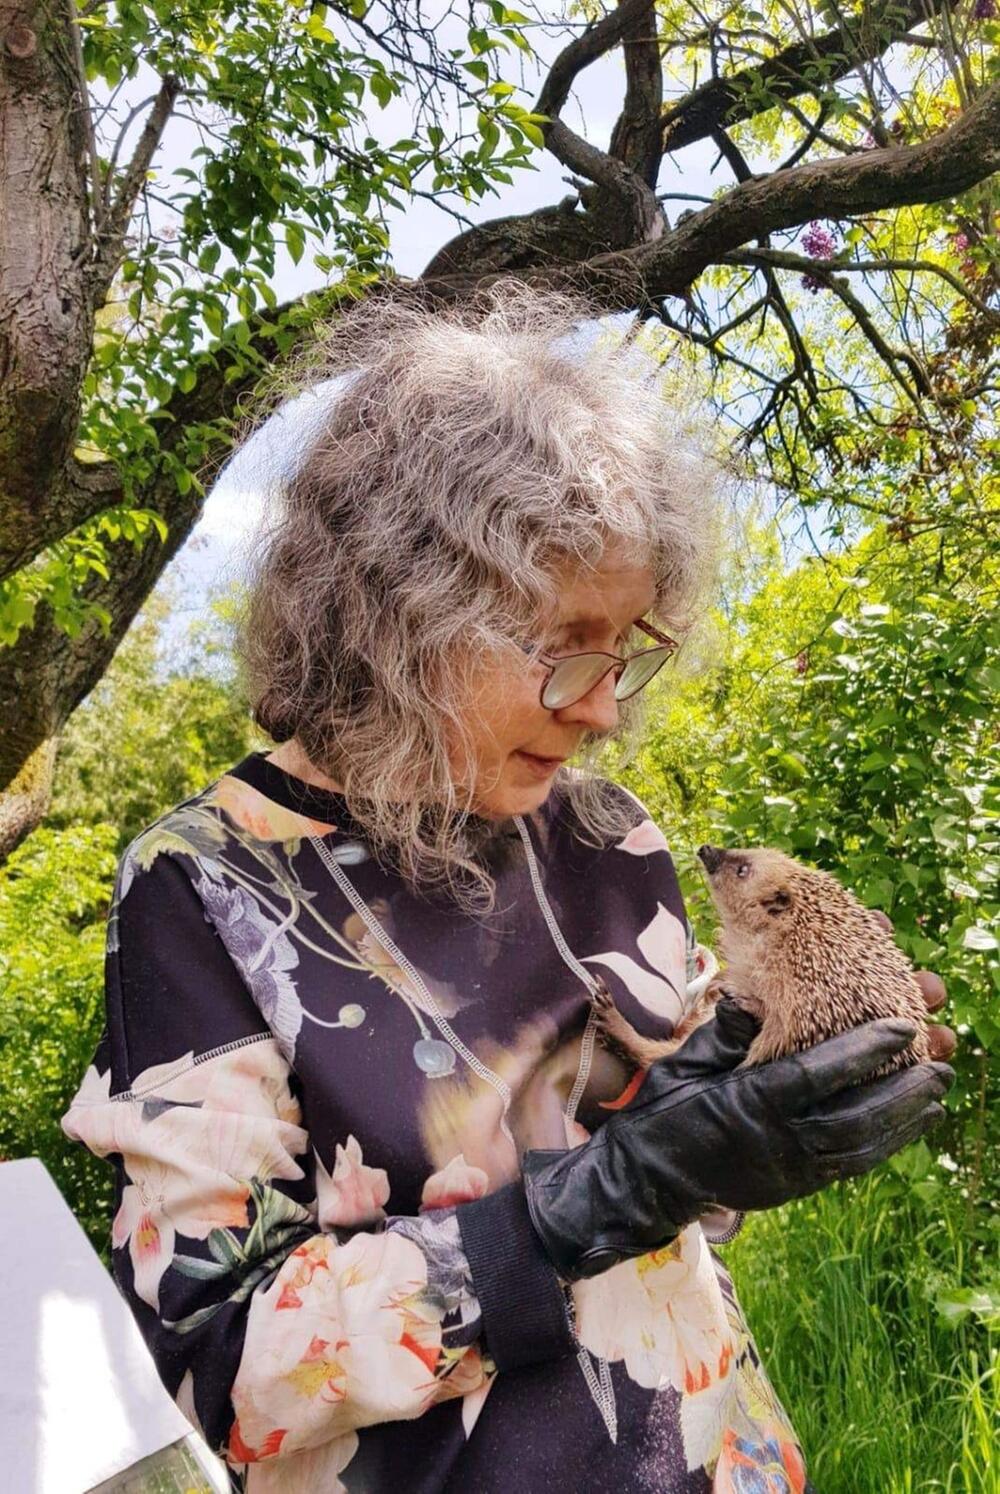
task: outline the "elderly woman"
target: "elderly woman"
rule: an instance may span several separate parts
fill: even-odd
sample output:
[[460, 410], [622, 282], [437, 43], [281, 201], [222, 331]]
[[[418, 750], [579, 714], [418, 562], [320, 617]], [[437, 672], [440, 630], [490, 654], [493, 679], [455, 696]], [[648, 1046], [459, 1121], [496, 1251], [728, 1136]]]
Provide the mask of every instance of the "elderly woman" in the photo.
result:
[[636, 1077], [595, 1042], [593, 995], [607, 992], [645, 1035], [668, 1036], [709, 977], [712, 956], [693, 941], [667, 844], [640, 801], [593, 769], [602, 742], [637, 729], [640, 692], [667, 660], [710, 572], [713, 530], [705, 458], [685, 440], [661, 394], [608, 346], [575, 336], [584, 303], [515, 285], [434, 315], [394, 297], [352, 311], [326, 335], [320, 370], [345, 376], [302, 452], [257, 560], [239, 644], [253, 717], [278, 747], [253, 753], [142, 832], [122, 857], [107, 931], [107, 1031], [63, 1126], [118, 1170], [113, 1266], [168, 1388], [248, 1491], [804, 1490], [802, 1450], [767, 1379], [716, 1246], [734, 1235], [746, 1210], [769, 1208], [870, 1168], [933, 1124], [952, 1071], [939, 1062], [869, 1079], [915, 1030], [884, 1020], [760, 1068], [740, 1068], [756, 1024], [729, 1001], [672, 1056]]

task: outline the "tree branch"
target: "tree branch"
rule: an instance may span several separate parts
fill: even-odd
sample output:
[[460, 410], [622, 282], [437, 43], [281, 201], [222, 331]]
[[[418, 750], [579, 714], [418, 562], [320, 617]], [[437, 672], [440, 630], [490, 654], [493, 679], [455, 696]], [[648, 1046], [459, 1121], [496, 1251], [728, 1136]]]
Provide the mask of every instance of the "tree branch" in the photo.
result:
[[622, 110], [612, 130], [609, 145], [609, 156], [620, 161], [653, 190], [657, 183], [662, 157], [662, 132], [659, 121], [662, 106], [663, 72], [657, 29], [657, 17], [654, 0], [650, 0], [647, 10], [637, 16], [622, 35], [622, 47], [626, 76], [626, 90]]
[[567, 45], [556, 58], [534, 105], [534, 112], [546, 114], [554, 118], [560, 114], [577, 75], [594, 61], [614, 48], [634, 22], [651, 8], [649, 0], [622, 0], [617, 9], [589, 28]]
[[120, 262], [122, 249], [136, 200], [181, 89], [179, 80], [171, 74], [161, 80], [161, 86], [120, 185], [112, 200], [98, 237], [98, 249], [92, 271], [92, 293], [95, 306], [102, 304]]
[[725, 77], [711, 79], [663, 110], [664, 149], [672, 153], [711, 135], [716, 128], [728, 126], [766, 111], [782, 99], [794, 98], [804, 93], [820, 93], [821, 87], [848, 75], [860, 64], [880, 56], [894, 41], [901, 40], [912, 27], [925, 21], [940, 8], [941, 0], [883, 0], [883, 4], [867, 17], [863, 30], [847, 24], [806, 42], [796, 43], [755, 66]]
[[809, 127], [803, 139], [787, 158], [776, 169], [780, 171], [792, 168], [805, 156], [821, 134], [828, 115], [827, 105], [825, 103], [820, 106], [816, 119]]
[[[959, 195], [1000, 169], [1000, 84], [993, 84], [950, 128], [916, 145], [867, 150], [848, 157], [812, 163], [748, 180], [699, 212], [692, 213], [656, 240], [573, 263], [552, 264], [537, 259], [522, 264], [519, 273], [536, 283], [584, 287], [597, 303], [611, 309], [631, 309], [648, 301], [683, 295], [709, 265], [723, 263], [735, 249], [775, 231], [815, 219], [853, 216], [916, 203], [929, 203]], [[422, 277], [409, 283], [412, 293], [431, 301], [452, 300], [497, 277], [474, 270], [438, 275], [429, 266]]]
[[613, 200], [611, 214], [617, 217], [617, 224], [610, 223], [605, 241], [607, 248], [622, 242], [643, 241], [657, 237], [664, 229], [664, 216], [654, 193], [641, 177], [621, 161], [593, 146], [576, 134], [559, 118], [547, 127], [546, 146], [560, 162], [602, 188]]
[[[616, 11], [573, 40], [556, 58], [535, 103], [534, 112], [549, 116], [549, 123], [542, 126], [546, 147], [561, 163], [594, 183], [600, 191], [580, 190], [597, 241], [609, 249], [657, 238], [664, 229], [664, 216], [653, 191], [661, 157], [657, 120], [662, 84], [653, 0], [622, 0]], [[612, 135], [612, 153], [606, 153], [584, 140], [559, 118], [575, 76], [623, 39], [633, 39], [636, 55], [627, 61], [627, 88], [625, 106]], [[650, 76], [649, 40], [651, 35], [656, 83]]]
[[44, 506], [37, 506], [24, 513], [20, 524], [6, 524], [3, 529], [5, 542], [0, 548], [0, 579], [9, 576], [29, 563], [45, 549], [105, 509], [120, 501], [123, 495], [120, 476], [116, 464], [109, 462], [89, 464], [70, 456], [61, 476], [52, 486]]
[[[780, 173], [752, 179], [734, 188], [727, 196], [689, 217], [654, 244], [640, 245], [628, 253], [600, 256], [588, 263], [585, 277], [592, 291], [615, 305], [630, 295], [657, 297], [681, 295], [703, 270], [752, 239], [815, 219], [853, 216], [916, 203], [929, 203], [959, 195], [1000, 169], [1000, 84], [994, 84], [948, 129], [921, 144], [865, 151], [850, 157], [805, 164]], [[577, 279], [580, 273], [567, 268], [564, 274]]]
[[848, 273], [860, 273], [902, 271], [933, 273], [943, 279], [963, 298], [988, 319], [993, 319], [1000, 327], [1000, 310], [991, 307], [983, 301], [956, 275], [945, 267], [930, 261], [899, 258], [891, 258], [867, 261], [844, 261], [836, 259], [816, 260], [788, 251], [768, 248], [724, 256], [725, 262], [734, 264], [767, 263], [779, 268], [810, 273], [817, 267]]
[[70, 42], [77, 82], [86, 143], [91, 186], [91, 225], [96, 236], [103, 218], [104, 201], [99, 162], [99, 156], [80, 36], [80, 27], [72, 0], [66, 0], [70, 8], [69, 20]]

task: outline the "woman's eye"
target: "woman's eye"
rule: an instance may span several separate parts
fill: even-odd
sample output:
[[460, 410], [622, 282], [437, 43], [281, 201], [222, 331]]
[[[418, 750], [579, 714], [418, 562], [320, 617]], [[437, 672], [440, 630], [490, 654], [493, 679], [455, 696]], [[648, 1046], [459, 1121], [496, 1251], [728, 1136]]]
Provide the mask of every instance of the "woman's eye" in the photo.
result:
[[749, 874], [750, 868], [749, 863], [743, 862], [738, 864], [736, 871], [738, 877], [743, 878]]

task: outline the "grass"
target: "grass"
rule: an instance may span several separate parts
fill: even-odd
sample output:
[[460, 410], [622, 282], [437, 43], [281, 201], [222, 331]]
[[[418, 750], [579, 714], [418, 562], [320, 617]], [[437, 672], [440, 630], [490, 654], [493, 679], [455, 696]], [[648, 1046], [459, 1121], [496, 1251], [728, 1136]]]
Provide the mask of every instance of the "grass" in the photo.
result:
[[937, 1304], [965, 1288], [979, 1288], [996, 1265], [964, 1223], [963, 1214], [944, 1185], [934, 1184], [925, 1199], [888, 1169], [752, 1220], [725, 1254], [766, 1368], [801, 1438], [811, 1479], [822, 1494], [1000, 1494], [1000, 1323], [985, 1294], [979, 1312], [953, 1307], [950, 1325]]

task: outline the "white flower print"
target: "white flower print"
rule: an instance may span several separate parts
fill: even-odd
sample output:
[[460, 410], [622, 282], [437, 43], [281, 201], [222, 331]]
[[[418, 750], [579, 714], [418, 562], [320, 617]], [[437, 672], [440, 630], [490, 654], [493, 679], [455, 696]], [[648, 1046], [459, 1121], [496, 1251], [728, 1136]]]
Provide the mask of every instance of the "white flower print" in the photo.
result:
[[636, 938], [638, 948], [652, 970], [645, 969], [628, 955], [615, 950], [584, 957], [583, 962], [605, 965], [618, 975], [632, 995], [650, 1012], [676, 1025], [684, 1011], [686, 978], [686, 934], [684, 926], [675, 914], [658, 902], [656, 914]]

